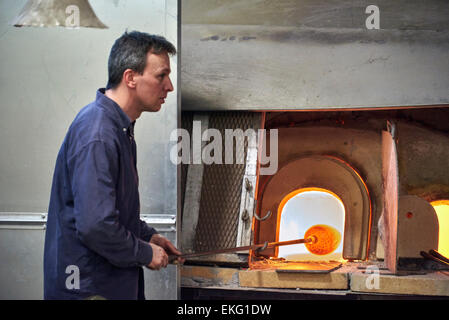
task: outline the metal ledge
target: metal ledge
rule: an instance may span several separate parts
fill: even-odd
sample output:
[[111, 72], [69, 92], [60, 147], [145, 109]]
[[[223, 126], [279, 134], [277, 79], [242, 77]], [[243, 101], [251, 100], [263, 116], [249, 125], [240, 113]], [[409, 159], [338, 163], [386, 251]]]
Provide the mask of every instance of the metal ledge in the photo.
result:
[[140, 218], [149, 225], [154, 228], [159, 232], [176, 232], [176, 215], [164, 214], [142, 214]]
[[[0, 229], [45, 229], [45, 225], [47, 221], [47, 213], [21, 212], [0, 212]], [[142, 214], [141, 219], [151, 226], [158, 230], [160, 232], [176, 232], [176, 215], [160, 214]]]
[[0, 229], [45, 229], [45, 225], [47, 220], [47, 213], [18, 212], [0, 212]]

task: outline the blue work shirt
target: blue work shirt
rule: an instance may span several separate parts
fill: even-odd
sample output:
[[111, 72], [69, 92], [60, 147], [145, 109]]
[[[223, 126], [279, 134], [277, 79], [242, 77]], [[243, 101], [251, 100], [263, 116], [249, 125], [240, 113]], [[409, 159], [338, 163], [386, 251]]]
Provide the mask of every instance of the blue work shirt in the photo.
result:
[[115, 102], [104, 95], [104, 89], [98, 89], [95, 101], [82, 109], [76, 117], [69, 129], [58, 154], [53, 180], [46, 229], [44, 255], [44, 299], [83, 299], [95, 295], [99, 295], [107, 299], [140, 299], [144, 298], [143, 273], [142, 266], [147, 265], [151, 262], [153, 252], [148, 240], [157, 232], [140, 219], [140, 208], [138, 188], [138, 177], [136, 165], [136, 147], [133, 135], [134, 123]]

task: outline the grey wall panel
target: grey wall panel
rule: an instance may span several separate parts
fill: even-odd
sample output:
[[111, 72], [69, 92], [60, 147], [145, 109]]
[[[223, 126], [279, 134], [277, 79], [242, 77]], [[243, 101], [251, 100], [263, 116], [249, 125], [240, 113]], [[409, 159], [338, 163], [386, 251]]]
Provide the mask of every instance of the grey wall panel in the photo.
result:
[[211, 1], [199, 11], [200, 1], [188, 1], [183, 9], [182, 44], [182, 74], [183, 110], [274, 110], [352, 108], [375, 108], [407, 106], [448, 104], [449, 72], [449, 2], [440, 0], [422, 1], [375, 1], [380, 11], [380, 30], [368, 30], [365, 25], [366, 7], [372, 3], [368, 1], [337, 1], [331, 0], [309, 1], [282, 0], [274, 2], [246, 1]]
[[[0, 52], [1, 60], [0, 91], [2, 116], [0, 120], [0, 147], [2, 151], [0, 155], [0, 211], [47, 212], [52, 175], [57, 153], [67, 129], [77, 112], [84, 106], [94, 100], [96, 88], [105, 87], [107, 80], [107, 60], [112, 43], [127, 29], [166, 35], [168, 39], [177, 45], [177, 34], [176, 1], [136, 1], [123, 0], [119, 1], [93, 1], [92, 6], [98, 16], [110, 29], [82, 29], [14, 27], [8, 24], [21, 10], [26, 1], [1, 1], [0, 6]], [[160, 197], [161, 181], [168, 181], [163, 187], [171, 187], [176, 176], [175, 169], [167, 163], [169, 134], [176, 126], [177, 108], [176, 91], [169, 95], [160, 113], [145, 114], [137, 121], [136, 134], [141, 180], [143, 213], [151, 209], [159, 211], [172, 210], [167, 197]], [[173, 84], [177, 84], [177, 57], [171, 59]], [[171, 204], [171, 197], [176, 196], [175, 190], [169, 195]], [[157, 127], [163, 122], [162, 128]]]
[[[161, 300], [159, 299], [167, 300], [174, 299], [178, 298], [179, 289], [178, 286], [174, 286], [174, 280], [178, 278], [178, 266], [174, 265], [170, 265], [166, 268], [158, 271], [154, 271], [144, 267], [145, 287], [145, 293], [146, 299], [153, 300]], [[161, 235], [167, 237], [170, 241], [175, 242], [176, 240], [176, 232], [161, 232]]]
[[314, 28], [359, 28], [365, 25], [366, 16], [365, 10], [368, 5], [377, 5], [381, 13], [381, 29], [389, 29], [414, 30], [418, 28], [424, 30], [441, 30], [447, 27], [449, 22], [447, 18], [448, 9], [446, 0], [397, 0], [393, 1], [385, 0], [286, 0], [271, 1], [251, 0], [242, 1], [238, 0], [216, 0], [212, 1], [196, 0], [184, 1], [182, 13], [183, 23], [188, 24], [211, 24], [252, 25], [283, 26], [302, 26]]
[[45, 232], [43, 228], [37, 229], [25, 229], [11, 228], [7, 229], [1, 228], [0, 231], [0, 300], [34, 300], [43, 298], [43, 253]]

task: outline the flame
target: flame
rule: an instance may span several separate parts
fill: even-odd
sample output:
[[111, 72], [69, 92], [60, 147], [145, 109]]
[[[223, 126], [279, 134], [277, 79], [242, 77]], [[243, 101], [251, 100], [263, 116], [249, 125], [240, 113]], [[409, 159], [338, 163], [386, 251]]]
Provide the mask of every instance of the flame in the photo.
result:
[[313, 226], [306, 231], [304, 238], [313, 238], [314, 241], [305, 244], [306, 248], [313, 254], [318, 255], [324, 255], [329, 254], [333, 252], [337, 249], [339, 245], [341, 240], [341, 236], [340, 232], [336, 229], [330, 226], [321, 224]]
[[438, 201], [431, 202], [431, 204], [435, 210], [438, 218], [439, 226], [439, 238], [438, 247], [437, 251], [443, 255], [449, 258], [449, 200], [442, 200]]

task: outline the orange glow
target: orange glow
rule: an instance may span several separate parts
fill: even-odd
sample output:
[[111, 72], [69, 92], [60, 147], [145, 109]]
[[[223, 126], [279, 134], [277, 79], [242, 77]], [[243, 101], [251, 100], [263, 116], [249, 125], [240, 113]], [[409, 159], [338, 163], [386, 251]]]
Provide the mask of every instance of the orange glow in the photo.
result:
[[449, 258], [449, 200], [441, 200], [432, 202], [431, 203], [435, 210], [438, 218], [439, 226], [439, 238], [438, 247], [437, 251], [443, 255]]
[[[316, 238], [322, 239], [313, 244], [309, 243], [302, 247], [302, 245], [295, 245], [288, 248], [276, 248], [274, 257], [284, 258], [290, 261], [308, 261], [312, 260], [321, 261], [343, 261], [341, 241], [344, 228], [345, 210], [344, 205], [340, 198], [330, 190], [313, 187], [298, 189], [286, 195], [282, 200], [278, 207], [276, 237], [276, 241], [284, 241], [303, 237], [306, 238], [314, 233]], [[296, 204], [290, 203], [293, 198], [304, 193], [314, 192], [317, 194], [304, 196], [303, 200], [296, 199]], [[321, 198], [323, 193], [328, 195], [324, 201], [311, 200]], [[325, 221], [326, 225], [321, 224]], [[321, 206], [317, 206], [319, 202]], [[323, 211], [324, 208], [328, 209]]]
[[[294, 191], [286, 195], [282, 200], [278, 208], [277, 221], [276, 239], [279, 240], [280, 225], [281, 215], [285, 205], [290, 199], [299, 194], [304, 192], [313, 191], [324, 192], [330, 194], [336, 198], [342, 203], [343, 203], [339, 197], [334, 193], [326, 189], [309, 187], [310, 188], [302, 188]], [[277, 249], [276, 251], [276, 257], [277, 255]]]
[[324, 255], [329, 254], [335, 251], [339, 245], [341, 240], [341, 235], [339, 231], [332, 227], [327, 225], [315, 225], [308, 229], [303, 237], [306, 238], [314, 237], [315, 241], [305, 244], [306, 248], [313, 254], [318, 255]]
[[284, 259], [272, 258], [262, 258], [259, 260], [251, 263], [250, 268], [253, 270], [279, 270], [311, 271], [309, 270], [318, 271], [318, 270], [325, 271], [332, 270], [339, 267], [341, 264], [341, 262], [331, 261], [332, 262], [314, 261], [288, 261]]

